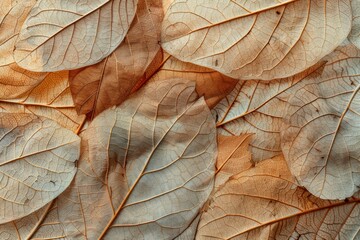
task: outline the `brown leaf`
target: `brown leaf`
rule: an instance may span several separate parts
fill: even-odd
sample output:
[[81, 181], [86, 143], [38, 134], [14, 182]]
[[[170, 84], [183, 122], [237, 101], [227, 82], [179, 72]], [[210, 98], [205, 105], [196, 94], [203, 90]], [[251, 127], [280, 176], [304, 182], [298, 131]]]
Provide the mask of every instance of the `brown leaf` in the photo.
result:
[[359, 149], [360, 143], [360, 96], [359, 92], [360, 86], [360, 50], [351, 44], [347, 44], [338, 48], [335, 52], [324, 58], [327, 62], [321, 75], [301, 82], [289, 89], [288, 93], [291, 97], [288, 101], [289, 107], [285, 112], [285, 123], [281, 130], [282, 146], [286, 159], [289, 163], [290, 169], [301, 185], [306, 187], [313, 194], [324, 199], [343, 199], [351, 196], [360, 189], [360, 153]]
[[238, 80], [233, 79], [223, 75], [220, 73], [213, 70], [188, 63], [183, 62], [167, 54], [166, 60], [161, 67], [157, 73], [153, 76], [153, 81], [165, 80], [167, 79], [180, 78], [196, 82], [196, 90], [199, 95], [204, 97], [209, 107], [212, 108], [234, 88]]
[[259, 79], [268, 80], [279, 78], [289, 77], [306, 69], [318, 62], [321, 58], [333, 51], [347, 36], [351, 28], [351, 11], [350, 0], [283, 0], [242, 1], [216, 0], [212, 1], [202, 0], [194, 1], [174, 0], [167, 10], [162, 27], [162, 48], [180, 60], [211, 68], [231, 77], [239, 79]]
[[89, 239], [108, 238], [128, 239], [141, 235], [145, 239], [170, 239], [179, 235], [190, 225], [213, 189], [216, 151], [215, 123], [203, 98], [197, 99], [194, 82], [174, 79], [170, 81], [153, 82], [146, 85], [117, 108], [108, 109], [99, 115], [82, 134], [82, 155], [79, 161], [79, 170], [72, 185], [59, 200], [59, 208], [60, 219], [66, 230], [66, 234], [69, 238], [84, 237]]
[[82, 126], [85, 120], [85, 115], [77, 115], [71, 95], [68, 80], [68, 72], [64, 71], [62, 72], [50, 73], [46, 75], [45, 80], [35, 86], [29, 91], [13, 99], [8, 99], [0, 100], [0, 112], [21, 113], [32, 113], [39, 116], [43, 116], [57, 122], [62, 126], [75, 132], [78, 132]]
[[[152, 73], [147, 72], [147, 68], [152, 67], [158, 68], [162, 61], [162, 54], [159, 43], [160, 37], [160, 26], [163, 16], [161, 0], [140, 0], [138, 4], [138, 9], [130, 29], [123, 42], [115, 51], [115, 52], [98, 64], [70, 72], [70, 77], [71, 89], [77, 110], [81, 114], [85, 114], [92, 112], [92, 118], [104, 110], [114, 105], [120, 104], [129, 96], [133, 89], [137, 84], [142, 83], [150, 77]], [[155, 62], [151, 62], [155, 59]]]
[[360, 226], [360, 198], [354, 198], [347, 201], [334, 201], [322, 200], [313, 196], [303, 189], [296, 185], [283, 157], [265, 160], [254, 167], [235, 176], [214, 194], [212, 202], [206, 212], [202, 214], [197, 233], [196, 239], [303, 239], [356, 239], [360, 236], [358, 230]]
[[31, 114], [24, 114], [0, 113], [0, 171], [1, 179], [0, 183], [2, 187], [0, 190], [0, 223], [4, 223], [21, 218], [37, 210], [45, 205], [55, 198], [68, 187], [76, 172], [75, 162], [79, 156], [80, 138], [70, 131], [61, 127], [51, 120]]
[[81, 2], [73, 0], [64, 1], [50, 0], [38, 0], [25, 21], [17, 40], [14, 55], [16, 62], [23, 68], [33, 71], [57, 71], [67, 69], [73, 69], [82, 67], [97, 63], [113, 52], [124, 39], [136, 12], [137, 0], [126, 1], [122, 0], [96, 0], [98, 1], [85, 0]]

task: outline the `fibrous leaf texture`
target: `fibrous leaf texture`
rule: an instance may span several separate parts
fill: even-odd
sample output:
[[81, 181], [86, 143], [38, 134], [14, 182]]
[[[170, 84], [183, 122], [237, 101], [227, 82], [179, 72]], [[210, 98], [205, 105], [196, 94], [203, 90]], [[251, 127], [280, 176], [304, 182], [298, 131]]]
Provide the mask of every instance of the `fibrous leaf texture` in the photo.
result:
[[360, 199], [356, 198], [346, 201], [336, 201], [322, 200], [313, 196], [303, 189], [298, 187], [286, 165], [285, 159], [281, 156], [276, 158], [263, 161], [254, 167], [235, 175], [214, 194], [207, 210], [202, 214], [197, 233], [196, 239], [296, 239], [358, 239], [360, 226]]
[[216, 152], [216, 139], [214, 121], [203, 98], [197, 99], [194, 82], [179, 79], [150, 83], [118, 107], [107, 110], [98, 116], [82, 134], [82, 154], [79, 163], [79, 170], [73, 183], [63, 196], [59, 198], [60, 217], [68, 237], [96, 239], [100, 237], [107, 239], [129, 239], [139, 237], [145, 239], [171, 239], [182, 233], [192, 222], [207, 199], [213, 188]]
[[1, 199], [0, 204], [0, 223], [12, 221], [27, 215], [37, 210], [45, 205], [55, 198], [68, 187], [76, 172], [75, 162], [79, 157], [80, 138], [75, 134], [68, 130], [61, 127], [51, 120], [30, 114], [22, 114], [0, 113], [0, 164], [1, 186], [0, 195]]
[[32, 9], [24, 23], [21, 30], [15, 46], [14, 56], [17, 63], [24, 68], [33, 71], [54, 71], [78, 68], [97, 63], [107, 56], [118, 47], [123, 40], [135, 15], [137, 4], [137, 0], [126, 1], [122, 0], [86, 0], [80, 2], [76, 0], [63, 1], [53, 0], [39, 0]]
[[291, 170], [301, 185], [305, 186], [310, 192], [317, 196], [328, 199], [343, 199], [351, 196], [359, 190], [360, 182], [360, 96], [359, 92], [360, 86], [360, 71], [358, 67], [360, 63], [360, 51], [352, 45], [348, 44], [340, 47], [326, 58], [327, 63], [321, 75], [313, 77], [308, 81], [302, 81], [289, 90], [290, 96], [288, 109], [286, 110], [285, 123], [281, 131], [282, 139], [282, 148]]
[[224, 0], [209, 1], [203, 0], [198, 1], [174, 0], [167, 10], [162, 28], [162, 45], [165, 50], [179, 59], [214, 69], [231, 77], [241, 79], [261, 79], [268, 80], [290, 76], [300, 72], [311, 66], [336, 48], [347, 36], [351, 28], [351, 9], [349, 0], [264, 0], [260, 1]]
[[[77, 111], [82, 114], [90, 113], [94, 117], [104, 110], [114, 105], [121, 104], [133, 91], [140, 84], [151, 76], [151, 70], [152, 68], [157, 69], [162, 61], [162, 54], [159, 43], [160, 37], [160, 26], [163, 16], [161, 0], [139, 0], [136, 14], [130, 29], [123, 42], [111, 55], [98, 64], [70, 72], [70, 85]], [[148, 68], [151, 64], [151, 69], [148, 69]]]
[[276, 240], [289, 239], [360, 240], [360, 0], [67, 0], [0, 0], [0, 240], [25, 240], [62, 239], [67, 240], [118, 239], [173, 240], [224, 239]]

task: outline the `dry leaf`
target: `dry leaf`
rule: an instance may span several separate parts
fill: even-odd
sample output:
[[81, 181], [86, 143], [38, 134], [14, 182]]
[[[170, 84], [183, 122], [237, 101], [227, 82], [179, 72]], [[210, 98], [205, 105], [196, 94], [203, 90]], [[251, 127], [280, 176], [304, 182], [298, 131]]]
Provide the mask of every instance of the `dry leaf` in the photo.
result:
[[146, 239], [171, 239], [183, 232], [197, 215], [213, 188], [216, 152], [215, 123], [203, 98], [197, 100], [194, 82], [175, 79], [171, 81], [164, 81], [149, 83], [117, 108], [108, 109], [99, 115], [82, 134], [82, 151], [78, 172], [72, 185], [59, 199], [59, 215], [69, 238], [80, 238], [97, 239], [102, 237], [109, 238], [130, 239], [136, 236]]
[[25, 94], [29, 91], [35, 87], [45, 79], [47, 75], [46, 73], [37, 73], [28, 71], [21, 68], [14, 63], [4, 66], [0, 66], [0, 99], [13, 99]]
[[351, 0], [351, 4], [353, 16], [352, 28], [348, 38], [353, 44], [359, 48], [360, 48], [360, 0]]
[[36, 0], [19, 1], [17, 0], [2, 0], [0, 4], [0, 52], [1, 56], [0, 61], [0, 66], [10, 65], [8, 64], [14, 63], [13, 52], [14, 46], [20, 30], [23, 23], [32, 7], [36, 2]]
[[123, 40], [135, 15], [137, 0], [126, 1], [122, 0], [85, 0], [81, 2], [73, 0], [64, 1], [52, 0], [38, 0], [25, 21], [17, 40], [14, 55], [16, 62], [23, 68], [33, 71], [55, 71], [67, 69], [73, 69], [86, 66], [97, 63], [113, 52]]
[[44, 239], [67, 239], [65, 233], [64, 227], [63, 226], [59, 220], [58, 205], [56, 200], [55, 199], [51, 205], [50, 205], [45, 209], [43, 209], [41, 217], [37, 219], [37, 224], [31, 231], [28, 237], [23, 239], [41, 240]]
[[213, 194], [223, 187], [223, 183], [224, 184], [235, 175], [247, 170], [251, 168], [253, 165], [250, 152], [248, 150], [251, 135], [244, 135], [240, 136], [218, 136], [218, 155], [216, 163], [215, 182], [215, 186], [212, 193], [207, 201], [198, 215], [193, 221], [189, 227], [175, 239], [178, 240], [186, 240], [195, 239], [200, 218], [203, 212], [206, 212], [209, 207], [209, 205], [213, 200]]
[[44, 207], [33, 213], [23, 218], [4, 224], [0, 225], [0, 239], [15, 240], [27, 239], [31, 238], [29, 236], [33, 230], [33, 229], [37, 229], [36, 228], [39, 223], [39, 219], [42, 219], [43, 215], [47, 213], [47, 208], [49, 208], [51, 204], [49, 203]]
[[291, 97], [288, 102], [291, 106], [286, 110], [285, 125], [281, 130], [282, 138], [282, 148], [291, 170], [301, 185], [306, 187], [311, 193], [322, 198], [331, 199], [343, 199], [351, 196], [359, 190], [360, 184], [360, 94], [358, 94], [360, 87], [360, 51], [354, 46], [349, 44], [340, 47], [326, 58], [327, 63], [321, 76], [311, 78], [307, 81], [302, 81], [287, 91]]
[[63, 239], [64, 235], [64, 231], [58, 219], [57, 208], [56, 201], [54, 204], [52, 203], [47, 204], [46, 206], [31, 214], [23, 218], [4, 224], [0, 225], [0, 239], [14, 240], [37, 239]]
[[233, 79], [223, 75], [213, 70], [188, 63], [183, 62], [169, 55], [166, 55], [165, 58], [166, 59], [162, 66], [157, 73], [153, 76], [153, 81], [166, 80], [166, 79], [179, 78], [195, 81], [196, 83], [196, 90], [199, 95], [204, 97], [209, 107], [212, 108], [234, 88], [238, 80]]
[[274, 159], [265, 160], [254, 167], [235, 176], [213, 195], [213, 200], [207, 210], [202, 214], [197, 233], [196, 239], [322, 239], [358, 239], [360, 226], [360, 198], [354, 198], [347, 201], [334, 201], [322, 200], [313, 196], [302, 188], [297, 187], [282, 156]]
[[[122, 44], [108, 57], [98, 64], [70, 72], [70, 82], [75, 104], [78, 112], [84, 114], [91, 112], [93, 117], [109, 107], [122, 103], [130, 94], [135, 86], [140, 82], [145, 81], [142, 79], [150, 76], [143, 76], [151, 63], [153, 67], [162, 63], [162, 54], [159, 43], [160, 39], [160, 27], [163, 15], [161, 0], [139, 0], [137, 12], [131, 27]], [[157, 64], [152, 62], [155, 57], [158, 61], [159, 60]]]
[[189, 227], [178, 236], [173, 240], [188, 240], [195, 239], [196, 234], [197, 230], [197, 228], [200, 218], [200, 213], [192, 222]]
[[234, 78], [249, 79], [261, 79], [268, 80], [290, 76], [300, 72], [313, 65], [326, 55], [335, 49], [347, 36], [351, 28], [351, 9], [349, 0], [285, 0], [281, 1], [273, 0], [242, 1], [216, 0], [212, 1], [200, 0], [196, 1], [174, 0], [168, 9], [164, 19], [162, 31], [162, 45], [165, 50], [179, 59], [214, 69]]
[[234, 90], [213, 109], [213, 114], [217, 120], [218, 133], [224, 135], [235, 135], [239, 136], [248, 133], [254, 134], [250, 143], [252, 155], [252, 160], [257, 161], [264, 160], [281, 154], [280, 136], [280, 132], [282, 125], [282, 117], [284, 116], [287, 106], [287, 100], [289, 97], [288, 90], [300, 81], [308, 81], [307, 78], [321, 74], [325, 62], [321, 62], [301, 73], [285, 79], [278, 79], [267, 82], [257, 80], [247, 81], [239, 81]]
[[20, 114], [0, 113], [0, 172], [1, 177], [0, 202], [0, 223], [4, 223], [21, 218], [37, 210], [45, 205], [55, 198], [68, 187], [76, 172], [75, 162], [79, 156], [80, 138], [67, 129], [62, 128], [54, 122], [48, 119], [29, 114]]
[[253, 166], [253, 162], [251, 160], [251, 154], [249, 150], [249, 147], [251, 139], [251, 135], [231, 136], [224, 136], [220, 135], [218, 138], [218, 155], [216, 163], [216, 171], [215, 186], [215, 190], [227, 181], [234, 175], [246, 170]]
[[13, 99], [8, 99], [0, 100], [0, 112], [21, 113], [32, 113], [38, 116], [43, 116], [55, 121], [64, 127], [75, 132], [78, 132], [82, 126], [85, 120], [85, 115], [78, 115], [76, 112], [69, 88], [68, 76], [68, 72], [64, 71], [63, 72], [49, 73], [44, 80], [29, 91]]
[[22, 69], [15, 64], [14, 65], [13, 51], [15, 43], [21, 27], [31, 8], [36, 2], [35, 0], [24, 1], [10, 0], [2, 0], [0, 4], [0, 56], [1, 54], [0, 63], [0, 99], [6, 99], [15, 98], [27, 92], [38, 84], [46, 77], [46, 73], [35, 73]]

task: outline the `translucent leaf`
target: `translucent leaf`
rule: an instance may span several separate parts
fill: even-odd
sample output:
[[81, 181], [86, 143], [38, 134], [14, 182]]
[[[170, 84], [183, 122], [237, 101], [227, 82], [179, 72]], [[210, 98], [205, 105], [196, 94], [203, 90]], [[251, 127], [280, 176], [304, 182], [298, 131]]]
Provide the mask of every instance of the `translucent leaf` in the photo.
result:
[[0, 224], [21, 218], [37, 210], [45, 205], [55, 198], [68, 187], [76, 172], [75, 162], [79, 157], [79, 153], [80, 138], [70, 131], [61, 127], [51, 120], [30, 114], [20, 114], [0, 113], [0, 173], [1, 179], [0, 183], [1, 187], [0, 192]]
[[287, 91], [301, 81], [308, 81], [307, 79], [321, 74], [325, 63], [322, 61], [312, 67], [301, 73], [291, 77], [283, 79], [275, 79], [268, 82], [256, 80], [244, 81], [239, 81], [234, 90], [221, 101], [213, 110], [213, 115], [217, 120], [218, 133], [222, 135], [232, 135], [239, 136], [245, 134], [253, 134], [250, 143], [252, 158], [256, 162], [270, 158], [281, 154], [280, 135], [280, 131], [282, 127], [283, 118], [286, 112], [288, 105], [287, 101], [290, 95]]
[[64, 72], [49, 73], [43, 81], [35, 86], [30, 90], [13, 99], [8, 99], [0, 100], [0, 112], [19, 113], [31, 113], [40, 116], [46, 117], [58, 123], [62, 126], [77, 133], [85, 122], [85, 115], [78, 115], [76, 112], [69, 88], [68, 75], [68, 71], [62, 71]]
[[186, 63], [179, 60], [169, 55], [165, 55], [165, 59], [163, 65], [153, 77], [152, 80], [155, 81], [159, 81], [168, 79], [179, 78], [190, 80], [196, 82], [196, 90], [199, 95], [204, 97], [206, 102], [210, 108], [212, 108], [233, 89], [238, 81], [213, 70], [195, 65], [190, 63]]
[[108, 57], [98, 64], [70, 72], [70, 85], [77, 111], [82, 114], [86, 114], [92, 112], [92, 118], [104, 110], [110, 107], [121, 103], [132, 93], [134, 88], [149, 78], [152, 74], [147, 72], [148, 67], [157, 69], [161, 63], [163, 56], [159, 46], [161, 22], [163, 18], [163, 13], [161, 0], [139, 0], [137, 11], [133, 22], [128, 33], [125, 38], [123, 43]]
[[60, 219], [65, 227], [67, 236], [94, 239], [102, 238], [109, 239], [115, 238], [130, 239], [136, 236], [146, 239], [171, 239], [182, 233], [192, 222], [213, 190], [216, 152], [216, 140], [214, 120], [204, 100], [197, 98], [194, 82], [178, 79], [149, 83], [118, 107], [109, 109], [98, 115], [82, 134], [82, 154], [79, 164], [79, 170], [72, 185], [59, 199]]
[[20, 33], [15, 46], [14, 56], [17, 63], [24, 68], [33, 71], [55, 71], [67, 69], [73, 69], [82, 67], [97, 63], [113, 52], [124, 39], [136, 12], [137, 0], [126, 1], [122, 0], [85, 0], [81, 2], [74, 0], [63, 1], [53, 0], [39, 0], [34, 6], [21, 29]]
[[331, 52], [346, 38], [350, 31], [352, 17], [350, 0], [256, 0], [252, 1], [234, 0], [216, 0], [212, 1], [202, 0], [195, 1], [179, 0], [174, 0], [167, 10], [162, 27], [162, 45], [165, 50], [180, 60], [211, 68], [231, 77], [241, 79], [259, 79], [268, 80], [279, 78], [289, 77], [306, 69], [318, 62], [322, 57]]
[[291, 97], [288, 101], [289, 108], [285, 110], [285, 124], [281, 130], [282, 148], [289, 165], [290, 169], [301, 185], [306, 187], [311, 193], [322, 198], [331, 199], [343, 199], [351, 196], [359, 190], [360, 182], [360, 96], [359, 92], [360, 86], [360, 51], [354, 46], [350, 44], [339, 47], [336, 51], [325, 58], [327, 62], [321, 76], [313, 77], [306, 81], [302, 81], [287, 91]]
[[313, 196], [303, 189], [297, 186], [282, 156], [272, 159], [266, 160], [247, 170], [235, 176], [213, 195], [213, 200], [206, 211], [202, 214], [197, 233], [196, 239], [278, 239], [358, 239], [360, 226], [360, 198], [354, 198], [344, 201], [334, 201], [322, 200]]

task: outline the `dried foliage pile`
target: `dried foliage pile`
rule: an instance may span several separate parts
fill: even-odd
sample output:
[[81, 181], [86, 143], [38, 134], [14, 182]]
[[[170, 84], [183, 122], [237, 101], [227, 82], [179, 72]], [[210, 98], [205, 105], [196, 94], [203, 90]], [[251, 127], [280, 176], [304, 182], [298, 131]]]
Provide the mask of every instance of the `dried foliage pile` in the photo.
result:
[[0, 0], [0, 239], [272, 239], [360, 239], [360, 0], [80, 0]]

